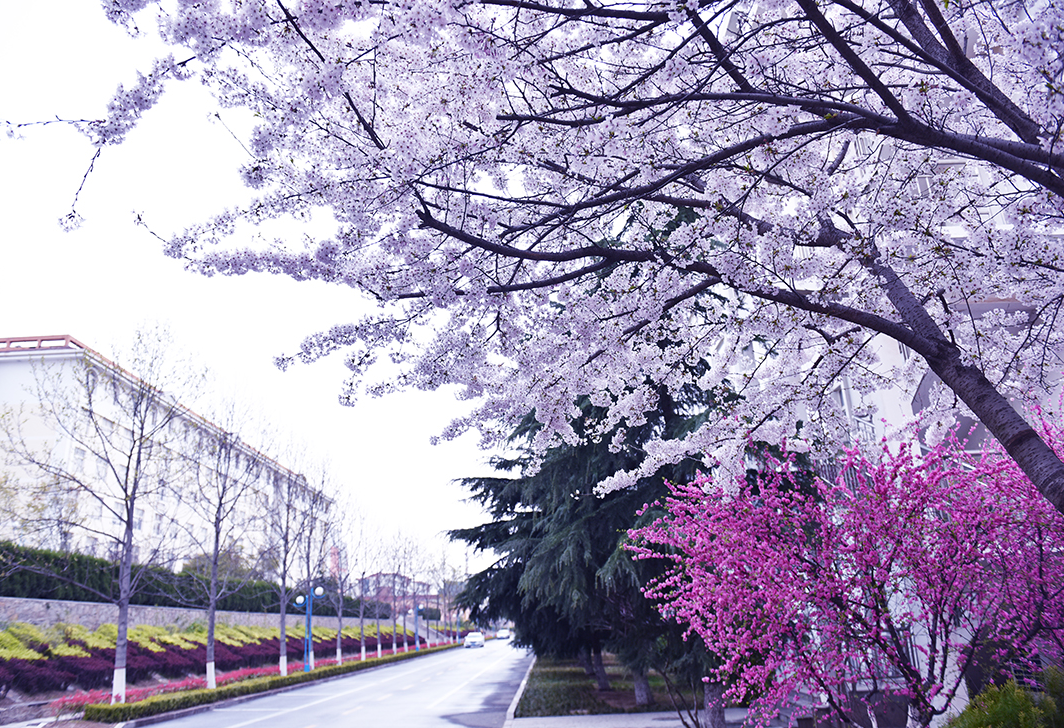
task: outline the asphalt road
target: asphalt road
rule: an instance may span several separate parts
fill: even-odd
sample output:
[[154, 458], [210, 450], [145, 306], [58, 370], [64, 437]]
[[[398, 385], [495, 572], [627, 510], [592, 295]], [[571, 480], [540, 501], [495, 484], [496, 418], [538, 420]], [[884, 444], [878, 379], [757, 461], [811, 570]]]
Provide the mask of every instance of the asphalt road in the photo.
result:
[[508, 641], [492, 640], [482, 648], [468, 649], [458, 648], [274, 695], [264, 697], [167, 722], [167, 728], [328, 728], [334, 726], [374, 726], [378, 728], [424, 728], [465, 726], [471, 728], [502, 728], [506, 713], [532, 658], [524, 649], [513, 649]]

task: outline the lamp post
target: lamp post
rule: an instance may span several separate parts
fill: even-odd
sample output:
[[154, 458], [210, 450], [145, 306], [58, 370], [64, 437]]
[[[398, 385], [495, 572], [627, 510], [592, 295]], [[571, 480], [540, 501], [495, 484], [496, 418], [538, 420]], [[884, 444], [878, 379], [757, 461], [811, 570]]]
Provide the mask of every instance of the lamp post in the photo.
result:
[[421, 605], [415, 603], [415, 652], [420, 651], [419, 636], [419, 617], [421, 613], [422, 609]]
[[305, 595], [296, 596], [295, 603], [298, 606], [306, 605], [305, 630], [304, 672], [310, 672], [313, 668], [312, 616], [313, 601], [315, 596], [321, 598], [324, 594], [324, 588], [319, 585]]

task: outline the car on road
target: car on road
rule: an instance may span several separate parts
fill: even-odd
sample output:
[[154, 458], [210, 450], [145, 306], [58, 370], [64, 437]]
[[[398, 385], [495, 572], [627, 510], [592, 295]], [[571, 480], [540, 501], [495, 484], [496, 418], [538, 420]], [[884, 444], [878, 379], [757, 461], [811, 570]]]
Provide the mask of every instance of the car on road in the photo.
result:
[[507, 640], [511, 638], [511, 632], [508, 628], [504, 628], [497, 631], [497, 638], [501, 640]]
[[464, 648], [477, 647], [484, 647], [485, 643], [485, 639], [483, 633], [479, 632], [470, 632], [465, 637], [463, 643]]

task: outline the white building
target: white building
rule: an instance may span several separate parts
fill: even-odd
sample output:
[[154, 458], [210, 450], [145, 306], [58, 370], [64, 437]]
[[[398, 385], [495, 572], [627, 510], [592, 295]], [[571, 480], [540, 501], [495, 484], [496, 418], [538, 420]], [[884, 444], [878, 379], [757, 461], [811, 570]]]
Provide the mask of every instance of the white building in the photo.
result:
[[144, 357], [134, 366], [146, 366], [145, 380], [115, 364], [69, 335], [0, 338], [0, 451], [6, 456], [0, 464], [0, 501], [6, 517], [0, 519], [0, 538], [27, 546], [76, 551], [116, 560], [130, 544], [134, 562], [159, 564], [177, 570], [189, 559], [211, 553], [216, 537], [223, 553], [234, 554], [250, 565], [267, 556], [273, 547], [271, 523], [280, 509], [296, 507], [292, 494], [304, 493], [310, 501], [315, 494], [304, 478], [244, 443], [237, 435], [208, 421], [169, 397], [159, 361]]

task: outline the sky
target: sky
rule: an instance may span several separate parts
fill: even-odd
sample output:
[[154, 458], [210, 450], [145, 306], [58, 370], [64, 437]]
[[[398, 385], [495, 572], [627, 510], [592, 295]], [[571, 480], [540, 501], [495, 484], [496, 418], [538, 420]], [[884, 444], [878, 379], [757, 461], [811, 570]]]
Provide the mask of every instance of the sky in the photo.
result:
[[[436, 561], [444, 553], [455, 568], [483, 568], [491, 559], [445, 541], [443, 530], [484, 523], [486, 516], [454, 479], [493, 472], [473, 433], [433, 446], [429, 441], [469, 407], [448, 392], [395, 394], [343, 408], [336, 400], [347, 372], [340, 355], [280, 372], [272, 362], [277, 355], [295, 352], [304, 336], [354, 319], [368, 304], [350, 289], [265, 275], [206, 278], [183, 270], [181, 264], [162, 255], [158, 240], [134, 219], [137, 214], [164, 237], [248, 197], [236, 173], [245, 154], [198, 85], [176, 84], [120, 146], [106, 148], [85, 178], [94, 151], [87, 139], [69, 125], [58, 123], [23, 126], [0, 142], [0, 337], [69, 334], [108, 357], [129, 342], [137, 328], [167, 326], [180, 352], [213, 371], [214, 391], [261, 411], [266, 428], [301, 445], [310, 461], [328, 461], [332, 474], [367, 518], [379, 525], [383, 542], [400, 534], [417, 539]], [[147, 70], [157, 48], [149, 38], [135, 40], [106, 21], [98, 3], [84, 0], [42, 0], [36, 4], [1, 0], [5, 18], [0, 35], [0, 123], [100, 118], [118, 83], [132, 83], [137, 69]], [[77, 208], [84, 219], [77, 229], [66, 233], [58, 223], [69, 211], [84, 177]], [[238, 126], [241, 119], [229, 117], [228, 127]]]

